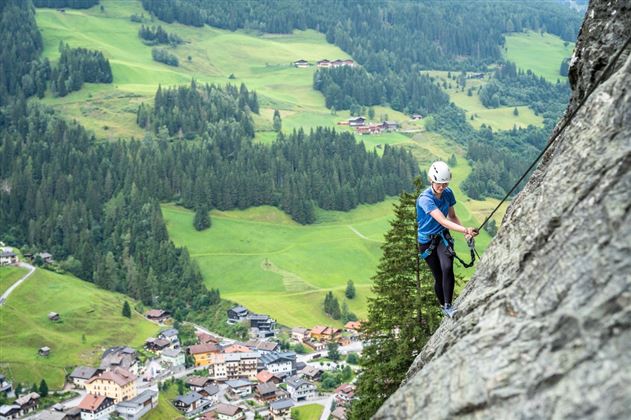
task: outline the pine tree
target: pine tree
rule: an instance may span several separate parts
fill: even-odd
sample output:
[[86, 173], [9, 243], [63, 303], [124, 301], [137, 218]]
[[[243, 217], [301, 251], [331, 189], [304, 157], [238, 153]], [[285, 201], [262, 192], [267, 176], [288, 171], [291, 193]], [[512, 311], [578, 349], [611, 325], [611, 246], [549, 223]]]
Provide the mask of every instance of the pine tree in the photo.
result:
[[[415, 202], [416, 196], [408, 193], [402, 193], [394, 209], [395, 217], [387, 234], [382, 248], [383, 252], [374, 280], [373, 289], [374, 297], [369, 299], [368, 320], [362, 323], [362, 334], [364, 342], [371, 343], [364, 348], [361, 361], [363, 371], [357, 382], [357, 400], [353, 401], [350, 412], [350, 419], [363, 419], [371, 417], [381, 405], [399, 386], [413, 360], [439, 324], [440, 316], [433, 289], [433, 279], [429, 270], [425, 263], [421, 261], [418, 253]], [[417, 194], [420, 190], [420, 182], [417, 181]]]
[[45, 397], [48, 395], [49, 389], [47, 384], [45, 380], [43, 378], [40, 383], [38, 391], [41, 397]]
[[356, 295], [356, 290], [354, 286], [353, 281], [349, 279], [347, 283], [346, 291], [345, 292], [345, 296], [349, 299], [353, 299]]
[[199, 231], [209, 228], [211, 225], [211, 221], [209, 216], [207, 207], [204, 205], [198, 205], [196, 209], [194, 220], [193, 224], [196, 230]]
[[129, 303], [126, 301], [125, 300], [122, 310], [122, 314], [124, 317], [131, 318], [131, 309]]
[[273, 119], [273, 130], [277, 132], [279, 132], [281, 130], [282, 126], [282, 122], [281, 118], [280, 113], [277, 109], [274, 110]]

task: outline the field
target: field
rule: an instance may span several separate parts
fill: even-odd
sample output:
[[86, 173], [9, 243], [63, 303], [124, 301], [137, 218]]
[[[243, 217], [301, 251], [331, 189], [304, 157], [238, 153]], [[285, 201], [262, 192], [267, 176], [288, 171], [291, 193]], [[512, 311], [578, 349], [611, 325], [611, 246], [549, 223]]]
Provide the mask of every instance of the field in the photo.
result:
[[522, 33], [513, 33], [506, 36], [506, 43], [504, 53], [505, 58], [516, 63], [517, 67], [524, 70], [531, 70], [538, 75], [553, 83], [564, 78], [559, 72], [560, 66], [563, 59], [571, 57], [574, 47], [574, 43], [566, 42], [554, 35], [529, 31]]
[[[117, 345], [139, 346], [146, 338], [157, 333], [157, 326], [145, 320], [136, 312], [130, 321], [121, 315], [123, 300], [128, 299], [122, 295], [103, 290], [69, 275], [62, 275], [39, 269], [14, 291], [0, 310], [0, 371], [18, 382], [30, 383], [39, 382], [43, 377], [52, 389], [61, 388], [66, 374], [76, 365], [97, 365], [104, 349]], [[59, 312], [62, 322], [50, 322], [46, 316], [50, 311]], [[48, 346], [52, 349], [48, 358], [38, 356], [37, 351], [42, 346]]]
[[[543, 126], [543, 116], [536, 116], [532, 110], [526, 106], [518, 106], [518, 116], [513, 114], [515, 107], [509, 107], [487, 108], [481, 103], [478, 93], [478, 89], [488, 83], [490, 74], [485, 75], [484, 79], [467, 79], [465, 89], [457, 88], [457, 82], [452, 79], [448, 79], [448, 71], [431, 71], [426, 73], [440, 82], [441, 86], [447, 82], [447, 88], [442, 88], [449, 96], [451, 101], [464, 110], [468, 121], [474, 128], [478, 129], [484, 124], [491, 127], [495, 130], [508, 130], [514, 127], [527, 127], [528, 125]], [[468, 96], [468, 88], [472, 89], [472, 96]], [[452, 75], [459, 75], [456, 71]]]
[[172, 385], [165, 391], [160, 391], [159, 397], [158, 406], [141, 418], [144, 420], [164, 420], [185, 419], [177, 409], [172, 405], [170, 401], [178, 396], [177, 391], [177, 385]]
[[20, 267], [0, 267], [0, 295], [5, 292], [8, 288], [28, 272], [28, 270]]
[[308, 404], [303, 406], [295, 407], [291, 408], [291, 417], [301, 420], [319, 420], [321, 415], [324, 410], [323, 406], [319, 404]]

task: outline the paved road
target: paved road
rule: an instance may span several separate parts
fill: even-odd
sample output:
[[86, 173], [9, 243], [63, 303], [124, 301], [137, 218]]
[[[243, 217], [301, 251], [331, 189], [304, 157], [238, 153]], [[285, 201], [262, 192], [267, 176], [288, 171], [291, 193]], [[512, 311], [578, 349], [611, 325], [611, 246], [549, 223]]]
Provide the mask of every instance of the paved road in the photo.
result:
[[36, 268], [33, 266], [24, 262], [20, 262], [18, 265], [23, 268], [29, 269], [29, 272], [16, 282], [4, 292], [0, 298], [0, 306], [2, 306], [5, 302], [8, 297], [13, 291], [16, 288], [24, 281], [33, 274]]

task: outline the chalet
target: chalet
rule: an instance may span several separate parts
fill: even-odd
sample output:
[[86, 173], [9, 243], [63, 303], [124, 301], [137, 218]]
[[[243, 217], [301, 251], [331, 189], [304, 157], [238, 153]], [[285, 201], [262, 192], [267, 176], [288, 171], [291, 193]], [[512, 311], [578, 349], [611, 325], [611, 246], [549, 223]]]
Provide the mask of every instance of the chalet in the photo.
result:
[[257, 373], [256, 378], [260, 383], [273, 383], [277, 385], [282, 381], [279, 377], [264, 369]]
[[106, 396], [87, 394], [81, 401], [78, 406], [81, 411], [81, 416], [82, 420], [86, 420], [109, 419], [110, 415], [115, 411], [116, 407], [112, 398]]
[[117, 346], [108, 349], [103, 353], [99, 367], [104, 370], [111, 370], [115, 368], [121, 368], [134, 374], [138, 374], [139, 362], [137, 352], [132, 348], [124, 346]]
[[291, 377], [285, 380], [287, 386], [287, 390], [293, 400], [297, 402], [307, 400], [313, 398], [317, 396], [317, 392], [316, 387], [313, 383], [304, 379], [296, 377]]
[[318, 68], [330, 68], [331, 66], [331, 61], [330, 61], [326, 59], [318, 61], [317, 62], [316, 64]]
[[345, 331], [352, 333], [358, 333], [361, 327], [361, 322], [357, 321], [350, 321], [346, 323], [344, 327]]
[[361, 116], [356, 116], [358, 117], [350, 117], [348, 121], [350, 126], [355, 127], [364, 125], [366, 121], [365, 117]]
[[312, 340], [307, 340], [303, 342], [303, 344], [315, 351], [321, 351], [325, 349], [326, 349], [327, 345], [323, 342], [316, 341]]
[[293, 61], [293, 65], [297, 68], [307, 68], [310, 66], [309, 62], [303, 59], [301, 59], [294, 62]]
[[399, 129], [399, 124], [395, 121], [383, 121], [381, 125], [382, 125], [383, 129], [387, 131], [395, 131]]
[[227, 391], [227, 395], [235, 397], [236, 399], [243, 398], [251, 394], [252, 394], [252, 383], [246, 380], [239, 379], [230, 380], [226, 381], [226, 385], [228, 386]]
[[154, 408], [158, 406], [158, 392], [148, 389], [137, 396], [130, 400], [118, 403], [115, 410], [118, 412], [119, 416], [127, 420], [137, 420]]
[[241, 321], [246, 319], [249, 313], [247, 309], [241, 306], [237, 306], [232, 308], [227, 311], [228, 315], [228, 323], [229, 323], [233, 324]]
[[249, 347], [243, 344], [238, 343], [234, 343], [224, 348], [224, 353], [247, 353], [252, 351], [253, 350]]
[[309, 329], [306, 328], [296, 327], [291, 329], [291, 338], [296, 341], [301, 342], [302, 342], [309, 337]]
[[356, 129], [357, 133], [363, 135], [374, 134], [378, 134], [384, 131], [384, 126], [381, 124], [368, 124], [370, 125], [357, 126]]
[[351, 401], [353, 399], [356, 387], [350, 384], [341, 384], [335, 391], [335, 400], [337, 406], [347, 406]]
[[283, 376], [293, 373], [295, 361], [296, 361], [296, 354], [292, 352], [267, 352], [260, 355], [260, 365], [272, 374]]
[[326, 326], [316, 326], [311, 330], [310, 335], [314, 340], [323, 341], [335, 341], [340, 333], [341, 332], [339, 329], [333, 328]]
[[75, 387], [80, 388], [85, 388], [85, 382], [103, 372], [101, 369], [83, 366], [77, 366], [71, 373], [68, 377], [69, 381], [73, 383]]
[[221, 420], [240, 420], [245, 419], [245, 411], [240, 407], [230, 404], [224, 404], [222, 403], [217, 405], [214, 410], [218, 419]]
[[192, 376], [187, 379], [185, 383], [190, 389], [194, 391], [198, 391], [204, 388], [213, 384], [212, 379], [208, 377]]
[[175, 347], [179, 347], [179, 345], [178, 330], [176, 329], [171, 328], [160, 332], [158, 335], [159, 340], [160, 339], [169, 340]]
[[161, 323], [163, 322], [170, 317], [170, 312], [168, 311], [163, 310], [159, 309], [151, 309], [153, 310], [149, 310], [146, 314], [147, 319]]
[[332, 411], [330, 415], [332, 419], [339, 420], [347, 420], [346, 413], [346, 408], [344, 407], [336, 407], [336, 409]]
[[136, 376], [132, 373], [120, 367], [117, 367], [110, 371], [107, 371], [86, 381], [85, 386], [86, 391], [91, 394], [104, 396], [112, 398], [115, 403], [132, 399], [137, 395], [136, 380]]
[[337, 59], [331, 62], [331, 67], [335, 68], [344, 66], [345, 65], [343, 60]]
[[214, 404], [218, 402], [220, 389], [218, 385], [214, 384], [210, 384], [198, 390], [197, 391], [197, 392], [212, 403]]
[[174, 368], [179, 368], [185, 366], [185, 355], [180, 348], [175, 349], [167, 348], [161, 352], [161, 359], [160, 357], [161, 362]]
[[189, 354], [193, 355], [195, 366], [204, 366], [210, 364], [212, 355], [220, 352], [221, 348], [216, 344], [210, 343], [201, 344], [190, 346], [188, 349]]
[[419, 114], [412, 114], [411, 117], [411, 119], [415, 121], [420, 120], [422, 120], [424, 118], [423, 115]]
[[206, 408], [212, 403], [204, 398], [198, 393], [194, 391], [186, 394], [187, 395], [179, 396], [173, 401], [173, 405], [180, 410], [190, 416], [197, 414], [202, 411]]
[[279, 350], [280, 346], [279, 342], [254, 340], [249, 341], [244, 344], [251, 350], [257, 351], [261, 353], [268, 352], [274, 352]]
[[49, 264], [53, 262], [53, 257], [50, 253], [46, 252], [42, 252], [35, 255], [35, 258], [39, 257], [45, 264]]
[[354, 67], [355, 65], [354, 61], [351, 59], [345, 59], [347, 60], [343, 60], [344, 66]]
[[221, 341], [221, 339], [212, 335], [199, 331], [195, 333], [200, 344], [212, 343], [219, 344]]
[[38, 351], [38, 355], [45, 357], [49, 356], [51, 349], [47, 346], [43, 346], [45, 347], [41, 347]]
[[13, 252], [9, 250], [3, 250], [1, 251], [0, 252], [0, 265], [5, 265], [16, 264], [20, 261], [19, 260], [16, 254]]
[[59, 314], [55, 312], [49, 312], [48, 315], [48, 319], [51, 321], [60, 321], [61, 319]]
[[307, 365], [300, 373], [304, 378], [313, 381], [318, 381], [322, 375], [323, 371], [315, 366]]
[[159, 353], [171, 346], [171, 341], [166, 339], [160, 338], [155, 338], [151, 337], [146, 340], [144, 345], [145, 349], [154, 352]]
[[5, 375], [0, 374], [0, 394], [4, 394], [8, 396], [12, 395], [13, 391], [12, 387], [12, 383], [6, 379]]
[[251, 314], [246, 317], [250, 322], [250, 328], [256, 328], [260, 331], [273, 331], [275, 325], [275, 321], [267, 315]]
[[269, 407], [270, 409], [270, 413], [273, 419], [289, 419], [291, 416], [291, 408], [295, 405], [293, 401], [289, 399], [285, 399], [272, 402]]
[[18, 398], [14, 401], [14, 405], [20, 406], [19, 412], [20, 417], [36, 410], [39, 403], [40, 396], [37, 392], [31, 392]]
[[265, 383], [259, 384], [255, 387], [255, 395], [256, 399], [260, 401], [261, 403], [265, 403], [270, 401], [274, 401], [276, 398], [277, 385], [272, 382]]

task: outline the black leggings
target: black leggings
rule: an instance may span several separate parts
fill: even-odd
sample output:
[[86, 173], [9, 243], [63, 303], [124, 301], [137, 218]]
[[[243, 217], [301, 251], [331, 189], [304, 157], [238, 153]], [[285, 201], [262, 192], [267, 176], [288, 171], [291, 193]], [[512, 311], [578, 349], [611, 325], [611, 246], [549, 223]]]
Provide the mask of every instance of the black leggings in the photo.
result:
[[[432, 272], [435, 282], [434, 284], [435, 292], [441, 306], [447, 303], [451, 305], [452, 301], [455, 282], [453, 267], [453, 262], [454, 258], [445, 246], [442, 240], [439, 240], [438, 246], [433, 251], [425, 260]], [[420, 251], [422, 254], [430, 245], [430, 243], [424, 244], [419, 243]]]

